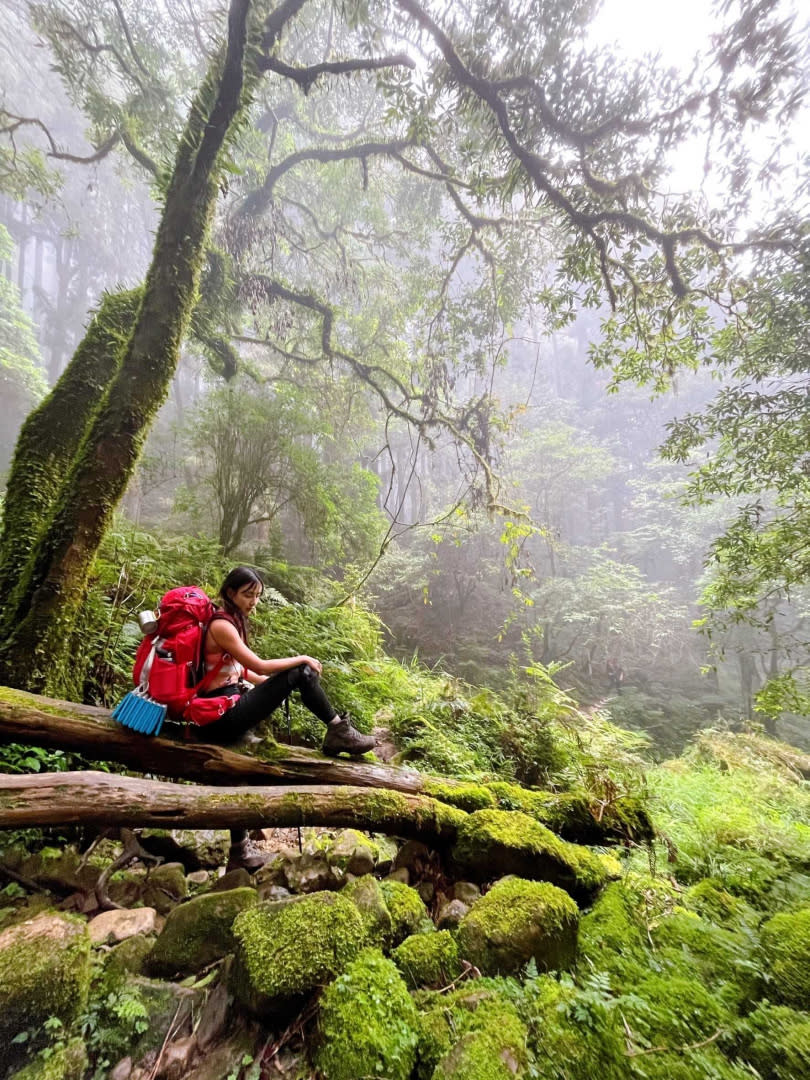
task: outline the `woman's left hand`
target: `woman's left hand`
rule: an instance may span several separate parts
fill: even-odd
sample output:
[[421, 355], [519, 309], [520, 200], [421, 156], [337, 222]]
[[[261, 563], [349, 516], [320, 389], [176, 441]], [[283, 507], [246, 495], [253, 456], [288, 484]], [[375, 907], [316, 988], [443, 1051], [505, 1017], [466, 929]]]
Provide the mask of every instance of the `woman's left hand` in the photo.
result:
[[297, 658], [298, 663], [307, 665], [313, 668], [319, 676], [322, 671], [322, 664], [317, 660], [309, 656], [302, 655]]

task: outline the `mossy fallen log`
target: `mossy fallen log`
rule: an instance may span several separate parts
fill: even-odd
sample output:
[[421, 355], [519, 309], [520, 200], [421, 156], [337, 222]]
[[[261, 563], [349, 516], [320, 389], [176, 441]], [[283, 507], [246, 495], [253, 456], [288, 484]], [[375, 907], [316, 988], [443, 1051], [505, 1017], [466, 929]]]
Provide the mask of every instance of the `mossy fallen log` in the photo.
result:
[[462, 810], [498, 809], [519, 810], [557, 832], [564, 839], [583, 844], [600, 844], [630, 841], [638, 843], [651, 840], [654, 830], [640, 798], [621, 796], [607, 805], [592, 804], [584, 793], [532, 791], [508, 782], [473, 783], [426, 775], [413, 769], [380, 764], [366, 759], [355, 760], [327, 758], [317, 751], [265, 741], [251, 757], [221, 746], [162, 737], [149, 737], [130, 731], [112, 720], [108, 709], [62, 701], [0, 687], [0, 743], [14, 742], [77, 753], [92, 761], [111, 761], [141, 772], [216, 785], [253, 784], [341, 784], [412, 794], [422, 794]]
[[[448, 856], [449, 865], [461, 864], [481, 882], [512, 873], [557, 884], [579, 899], [586, 899], [619, 873], [616, 860], [579, 845], [567, 843], [522, 814], [496, 810], [467, 813], [424, 795], [340, 785], [304, 787], [219, 787], [173, 783], [93, 771], [0, 776], [0, 828], [86, 824], [99, 826], [156, 827], [187, 829], [248, 827], [291, 827], [299, 825], [346, 828], [418, 839]], [[470, 849], [471, 835], [481, 840], [478, 855]]]

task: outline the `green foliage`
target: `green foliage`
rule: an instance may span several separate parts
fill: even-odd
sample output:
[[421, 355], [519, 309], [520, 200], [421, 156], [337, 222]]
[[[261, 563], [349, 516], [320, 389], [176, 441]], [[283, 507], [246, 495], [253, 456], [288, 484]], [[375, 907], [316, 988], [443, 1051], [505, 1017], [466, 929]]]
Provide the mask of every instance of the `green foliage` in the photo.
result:
[[353, 1080], [366, 1075], [380, 1075], [395, 1080], [409, 1080], [415, 1062], [417, 1039], [417, 1011], [395, 965], [375, 950], [365, 950], [324, 992], [319, 1021], [320, 1041], [314, 1055], [315, 1062], [326, 1080]]
[[766, 922], [761, 929], [763, 950], [767, 963], [767, 973], [775, 996], [781, 1003], [810, 1012], [810, 906], [795, 912], [782, 912]]

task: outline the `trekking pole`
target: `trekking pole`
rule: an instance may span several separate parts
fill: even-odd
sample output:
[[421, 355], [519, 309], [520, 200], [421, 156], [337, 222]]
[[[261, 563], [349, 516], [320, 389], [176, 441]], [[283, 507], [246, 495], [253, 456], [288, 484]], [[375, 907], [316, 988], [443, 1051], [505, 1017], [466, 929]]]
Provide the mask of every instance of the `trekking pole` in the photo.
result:
[[[288, 732], [288, 743], [292, 746], [291, 719], [289, 697], [284, 698], [284, 708], [287, 722]], [[303, 850], [301, 829], [299, 824], [297, 827], [299, 853], [302, 854]]]

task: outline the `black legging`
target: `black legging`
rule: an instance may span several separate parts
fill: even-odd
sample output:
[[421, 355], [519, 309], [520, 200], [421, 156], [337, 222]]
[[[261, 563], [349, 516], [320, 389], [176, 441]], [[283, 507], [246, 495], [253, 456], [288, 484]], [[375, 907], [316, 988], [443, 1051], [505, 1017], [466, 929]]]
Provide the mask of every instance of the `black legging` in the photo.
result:
[[[220, 718], [212, 723], [196, 729], [197, 736], [204, 741], [231, 742], [269, 716], [294, 690], [298, 689], [303, 704], [326, 725], [338, 714], [321, 687], [318, 674], [310, 665], [302, 664], [268, 679], [249, 690], [243, 692], [234, 684], [205, 691], [200, 696], [216, 697], [227, 693], [240, 699]], [[248, 836], [247, 829], [233, 828], [231, 832], [231, 844], [238, 844]]]
[[294, 690], [298, 689], [303, 704], [326, 725], [338, 714], [321, 687], [318, 673], [309, 664], [301, 664], [266, 680], [249, 690], [240, 693], [236, 685], [215, 688], [204, 692], [201, 696], [239, 695], [239, 699], [220, 719], [196, 729], [195, 733], [201, 740], [219, 742], [231, 742], [269, 716]]

